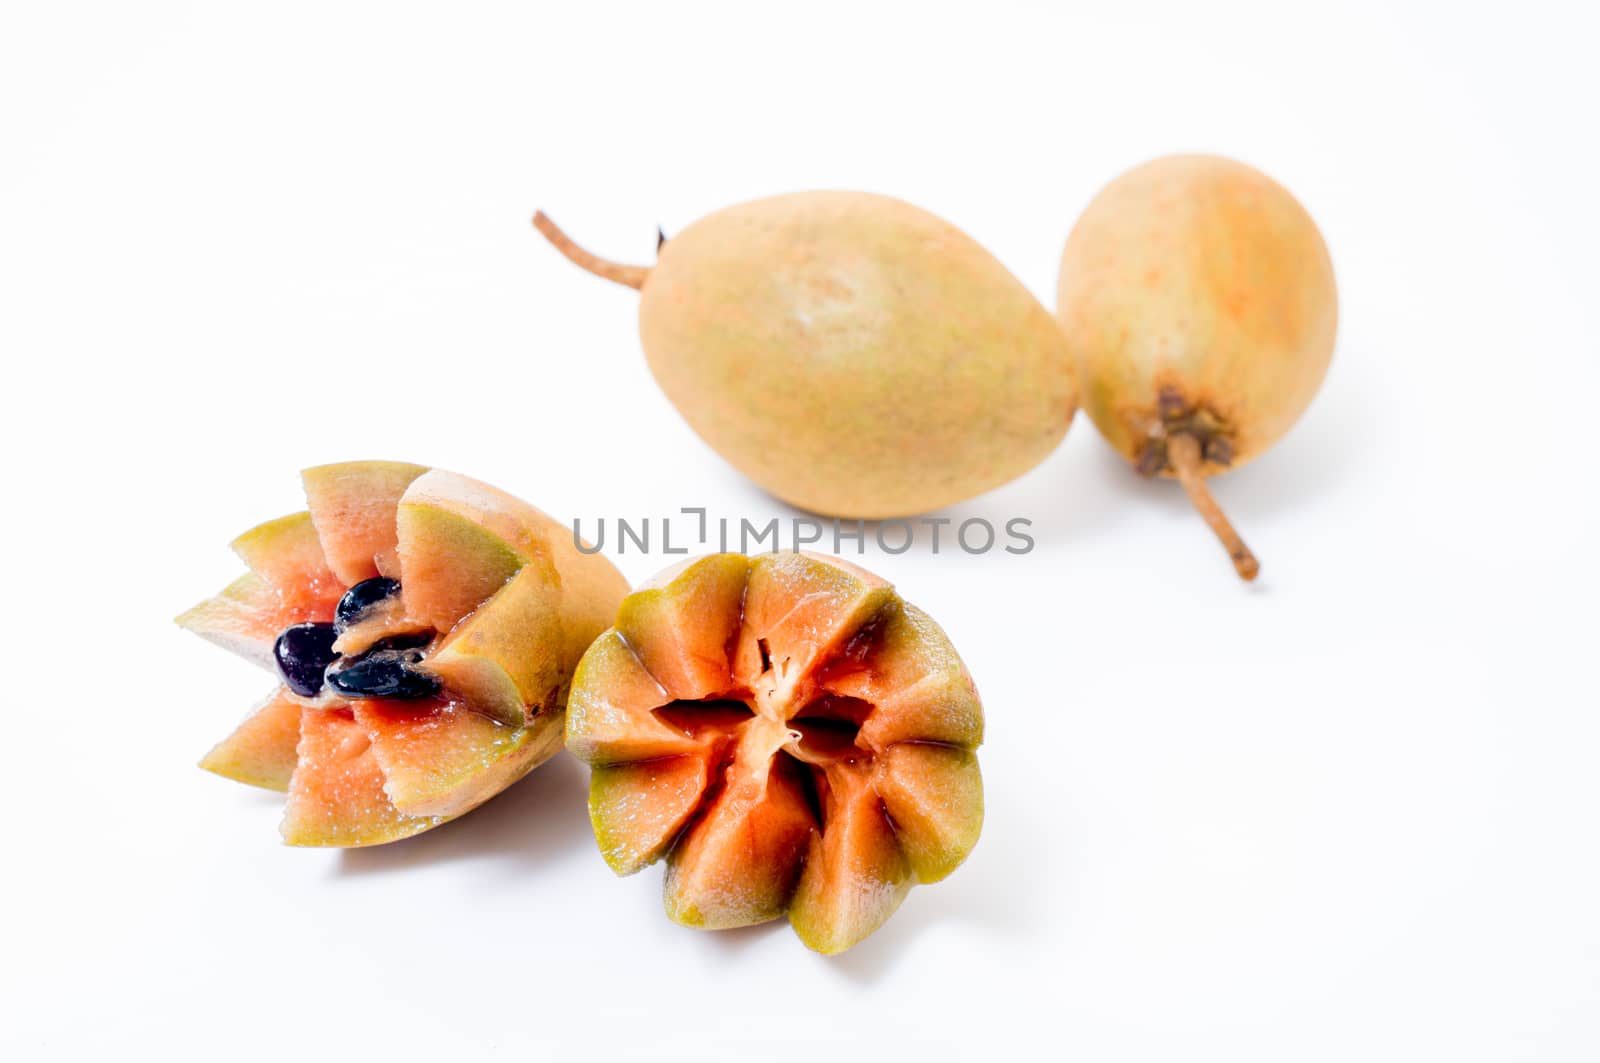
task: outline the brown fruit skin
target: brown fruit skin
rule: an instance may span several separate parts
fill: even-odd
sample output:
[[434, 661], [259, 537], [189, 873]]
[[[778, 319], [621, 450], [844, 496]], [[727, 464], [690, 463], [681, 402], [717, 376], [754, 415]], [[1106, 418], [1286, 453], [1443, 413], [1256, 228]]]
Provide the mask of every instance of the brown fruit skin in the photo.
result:
[[778, 498], [807, 510], [839, 517], [881, 518], [913, 515], [964, 500], [1027, 472], [1053, 450], [1067, 430], [1076, 402], [1071, 360], [1055, 322], [1024, 286], [976, 242], [936, 216], [891, 198], [857, 192], [823, 191], [792, 194], [737, 205], [704, 217], [667, 241], [641, 289], [640, 332], [648, 363], [663, 390], [698, 434], [730, 463]]
[[1073, 230], [1062, 253], [1057, 314], [1077, 367], [1085, 410], [1111, 445], [1146, 471], [1173, 474], [1165, 456], [1165, 435], [1174, 427], [1193, 425], [1206, 448], [1205, 474], [1239, 466], [1263, 452], [1289, 429], [1317, 392], [1332, 357], [1337, 323], [1337, 294], [1330, 254], [1310, 215], [1285, 189], [1260, 172], [1227, 158], [1178, 154], [1146, 163], [1116, 178], [1095, 197]]

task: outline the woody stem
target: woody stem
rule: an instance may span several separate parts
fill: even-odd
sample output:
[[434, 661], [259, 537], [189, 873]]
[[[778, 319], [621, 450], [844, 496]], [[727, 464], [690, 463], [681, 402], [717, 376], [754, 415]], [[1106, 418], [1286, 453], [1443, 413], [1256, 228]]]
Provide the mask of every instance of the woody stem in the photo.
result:
[[649, 268], [618, 263], [598, 257], [575, 243], [543, 211], [537, 211], [533, 219], [533, 224], [565, 257], [586, 270], [596, 275], [636, 290], [642, 287], [650, 272]]
[[1168, 439], [1167, 457], [1192, 504], [1226, 548], [1239, 576], [1246, 581], [1255, 579], [1260, 567], [1256, 558], [1234, 528], [1210, 492], [1203, 471], [1202, 451], [1198, 439], [1190, 432], [1177, 432]]

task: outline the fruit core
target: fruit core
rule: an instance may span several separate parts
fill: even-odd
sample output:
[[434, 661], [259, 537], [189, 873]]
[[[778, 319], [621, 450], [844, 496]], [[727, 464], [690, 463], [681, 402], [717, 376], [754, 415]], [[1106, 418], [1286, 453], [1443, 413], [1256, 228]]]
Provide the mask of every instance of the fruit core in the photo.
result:
[[830, 776], [834, 784], [865, 779], [873, 764], [874, 751], [860, 739], [861, 726], [875, 709], [872, 703], [859, 698], [802, 692], [801, 672], [787, 659], [773, 661], [765, 639], [759, 641], [762, 671], [749, 685], [730, 690], [718, 697], [700, 701], [678, 700], [653, 711], [667, 725], [711, 746], [710, 777], [714, 783], [701, 802], [706, 808], [715, 803], [728, 770], [741, 757], [753, 764], [772, 760], [774, 770], [798, 781], [820, 830], [830, 820]]
[[301, 697], [317, 699], [329, 688], [336, 697], [417, 700], [436, 697], [442, 688], [438, 678], [420, 667], [437, 632], [430, 627], [407, 619], [402, 608], [399, 581], [377, 576], [357, 583], [346, 591], [335, 608], [333, 621], [300, 623], [284, 629], [274, 644], [274, 661], [286, 686]]

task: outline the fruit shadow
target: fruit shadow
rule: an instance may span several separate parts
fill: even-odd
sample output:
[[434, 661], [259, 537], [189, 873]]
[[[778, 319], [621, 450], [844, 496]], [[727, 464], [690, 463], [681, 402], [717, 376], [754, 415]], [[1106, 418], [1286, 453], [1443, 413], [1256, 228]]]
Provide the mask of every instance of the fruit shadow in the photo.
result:
[[[694, 931], [694, 935], [704, 949], [727, 954], [742, 954], [775, 935], [788, 939], [785, 946], [808, 953], [810, 960], [822, 964], [846, 980], [864, 985], [879, 982], [905, 963], [917, 962], [916, 941], [937, 924], [965, 924], [987, 934], [1027, 935], [1037, 926], [1037, 914], [1048, 901], [1041, 891], [1037, 896], [1014, 894], [1010, 903], [997, 905], [985, 879], [974, 873], [975, 868], [963, 868], [942, 882], [913, 888], [902, 904], [876, 932], [843, 953], [831, 956], [810, 954], [798, 940], [785, 917], [754, 926], [711, 932]], [[1024, 868], [1008, 869], [1021, 876]]]
[[[794, 506], [725, 468], [717, 485], [736, 498], [735, 509], [754, 514], [753, 525], [773, 516], [779, 521], [779, 543], [785, 551], [795, 544], [796, 529], [809, 520], [820, 538], [800, 545], [800, 549], [839, 556], [871, 567], [884, 558], [912, 554], [964, 557], [987, 554], [1008, 558], [1007, 546], [1027, 552], [1032, 549], [1019, 534], [1049, 540], [1071, 537], [1112, 515], [1115, 509], [1082, 502], [1084, 475], [1078, 468], [1093, 451], [1111, 452], [1098, 438], [1088, 438], [1094, 430], [1085, 417], [1078, 422], [1088, 430], [1073, 434], [1039, 465], [1016, 480], [964, 502], [901, 518], [860, 520], [860, 542], [856, 538], [858, 521]], [[737, 526], [724, 548], [755, 553], [771, 548], [759, 539], [741, 542]], [[987, 524], [992, 532], [976, 524], [963, 542], [962, 524], [973, 519]], [[1008, 523], [1019, 518], [1025, 522], [1015, 534]]]
[[[1212, 492], [1248, 540], [1249, 526], [1313, 505], [1363, 469], [1372, 469], [1383, 459], [1382, 419], [1352, 393], [1352, 381], [1342, 380], [1339, 387], [1330, 389], [1282, 439], [1246, 466], [1211, 479]], [[1034, 519], [1030, 532], [1038, 541], [1063, 544], [1087, 535], [1114, 535], [1154, 514], [1174, 521], [1198, 520], [1180, 484], [1169, 478], [1145, 478], [1100, 438], [1087, 416], [1079, 415], [1065, 449], [1048, 463], [1051, 476], [1031, 476], [1016, 486], [1028, 492], [1006, 490], [1006, 506]]]
[[[843, 954], [821, 959], [844, 980], [868, 985], [886, 977], [904, 964], [927, 958], [916, 949], [916, 941], [936, 925], [962, 925], [986, 936], [1028, 936], [1035, 933], [1049, 902], [1045, 880], [1037, 875], [1029, 853], [1004, 854], [993, 847], [976, 866], [964, 866], [942, 882], [913, 888], [901, 906], [879, 930]], [[996, 882], [1022, 883], [1023, 887], [1009, 887], [1005, 901], [997, 903]], [[1012, 866], [996, 867], [995, 859]]]
[[492, 860], [515, 866], [520, 871], [550, 864], [556, 855], [594, 847], [587, 808], [587, 772], [576, 759], [563, 752], [546, 762], [521, 781], [463, 817], [409, 839], [382, 846], [342, 850], [336, 872], [341, 877], [396, 872], [417, 867], [457, 861]]
[[[866, 521], [864, 527], [865, 549], [858, 558], [870, 568], [881, 557], [911, 553], [963, 558], [989, 554], [1009, 558], [1008, 547], [1029, 552], [1041, 545], [1062, 546], [1092, 538], [1117, 535], [1134, 523], [1148, 520], [1154, 512], [1173, 520], [1193, 518], [1192, 509], [1180, 485], [1172, 479], [1144, 477], [1100, 438], [1086, 416], [1081, 416], [1063, 447], [1019, 480], [974, 499], [902, 521]], [[1252, 463], [1213, 480], [1213, 491], [1240, 527], [1309, 504], [1376, 458], [1375, 426], [1323, 416], [1310, 417]], [[831, 520], [768, 498], [768, 504], [780, 507], [783, 522], [812, 518], [826, 528], [822, 541], [806, 548], [832, 553]], [[981, 523], [973, 527], [969, 550], [958, 537], [963, 524], [971, 519], [986, 523], [994, 532], [990, 541]], [[857, 549], [847, 536], [855, 524], [847, 521], [840, 555], [856, 561]], [[1011, 531], [1010, 521], [1026, 521], [1017, 529], [1031, 544]]]

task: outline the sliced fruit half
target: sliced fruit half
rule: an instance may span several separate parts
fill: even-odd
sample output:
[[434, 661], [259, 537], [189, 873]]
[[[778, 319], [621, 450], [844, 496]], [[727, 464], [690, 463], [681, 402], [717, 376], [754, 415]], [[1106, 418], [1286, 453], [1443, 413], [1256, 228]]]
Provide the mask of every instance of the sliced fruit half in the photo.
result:
[[982, 740], [983, 712], [972, 679], [940, 627], [873, 574], [838, 559], [802, 554], [718, 555], [679, 565], [626, 598], [614, 626], [595, 641], [577, 667], [566, 721], [568, 746], [592, 767], [589, 813], [607, 864], [622, 876], [666, 859], [665, 904], [671, 919], [713, 930], [762, 922], [786, 914], [805, 945], [828, 954], [847, 949], [883, 925], [914, 883], [938, 881], [956, 868], [976, 844], [982, 821], [982, 789], [975, 750]]
[[454, 473], [391, 462], [355, 462], [309, 469], [303, 475], [309, 511], [262, 524], [233, 544], [251, 571], [177, 619], [180, 625], [279, 672], [284, 683], [200, 763], [227, 778], [288, 793], [282, 836], [292, 846], [365, 846], [403, 839], [463, 814], [515, 782], [561, 748], [570, 679], [583, 650], [606, 627], [628, 589], [622, 575], [600, 554], [580, 551], [567, 528], [508, 494]]

